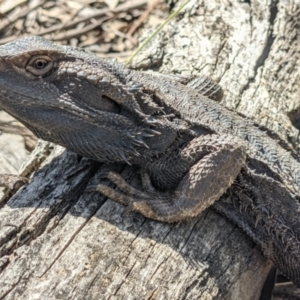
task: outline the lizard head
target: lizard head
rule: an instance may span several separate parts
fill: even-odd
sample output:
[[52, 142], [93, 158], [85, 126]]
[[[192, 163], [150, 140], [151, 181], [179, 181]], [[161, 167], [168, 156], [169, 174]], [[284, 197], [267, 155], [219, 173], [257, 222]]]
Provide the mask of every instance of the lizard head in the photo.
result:
[[[126, 78], [132, 71], [124, 69], [122, 65], [111, 61], [103, 60], [93, 54], [77, 48], [58, 45], [43, 38], [30, 36], [20, 39], [0, 47], [0, 107], [15, 117], [41, 138], [61, 145], [81, 155], [105, 162], [118, 161], [134, 163], [144, 157], [156, 155], [148, 146], [153, 138], [158, 133], [149, 122], [133, 92], [127, 89]], [[136, 86], [131, 90], [137, 90]], [[161, 125], [155, 125], [157, 129]]]

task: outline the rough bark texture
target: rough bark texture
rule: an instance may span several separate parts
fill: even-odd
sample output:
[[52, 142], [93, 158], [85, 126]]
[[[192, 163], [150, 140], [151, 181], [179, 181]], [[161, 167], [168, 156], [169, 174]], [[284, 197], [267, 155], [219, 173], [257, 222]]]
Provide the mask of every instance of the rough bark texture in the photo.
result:
[[[41, 168], [33, 177], [30, 184], [23, 188], [0, 209], [0, 299], [259, 299], [261, 289], [272, 265], [261, 254], [254, 243], [236, 226], [212, 210], [208, 210], [197, 218], [183, 223], [170, 225], [152, 221], [134, 213], [122, 218], [122, 206], [93, 193], [83, 193], [86, 185], [100, 181], [103, 170], [99, 164], [66, 152], [60, 147], [55, 147], [50, 156], [41, 164]], [[224, 105], [248, 116], [269, 127], [295, 146], [298, 142], [298, 131], [292, 124], [297, 125], [297, 112], [300, 106], [298, 79], [299, 63], [299, 40], [300, 8], [298, 2], [282, 0], [248, 1], [204, 1], [196, 0], [190, 2], [181, 15], [167, 27], [165, 32], [135, 61], [135, 66], [145, 66], [149, 60], [156, 63], [156, 69], [163, 73], [190, 74], [205, 74], [220, 82], [225, 91]], [[49, 149], [49, 144], [42, 144], [37, 157], [24, 172], [28, 173], [35, 169]], [[110, 166], [122, 172], [124, 177], [139, 183], [137, 175], [133, 167]]]

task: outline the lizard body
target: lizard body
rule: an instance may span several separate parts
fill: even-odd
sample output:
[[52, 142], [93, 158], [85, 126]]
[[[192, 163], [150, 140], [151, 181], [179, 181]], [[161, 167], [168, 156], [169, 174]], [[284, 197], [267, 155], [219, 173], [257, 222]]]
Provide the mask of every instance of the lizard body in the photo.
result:
[[288, 277], [300, 287], [300, 207], [299, 203], [300, 175], [300, 165], [297, 153], [273, 133], [242, 116], [223, 107], [218, 101], [223, 92], [209, 80], [193, 79], [184, 81], [171, 76], [151, 74], [127, 69], [122, 65], [112, 61], [102, 60], [92, 54], [81, 49], [57, 45], [40, 37], [28, 37], [0, 47], [0, 107], [22, 122], [40, 138], [59, 144], [83, 156], [103, 162], [118, 162], [139, 165], [142, 170], [143, 192], [128, 185], [117, 173], [109, 173], [107, 177], [119, 186], [120, 192], [101, 184], [89, 188], [127, 205], [126, 212], [137, 211], [153, 219], [165, 222], [176, 222], [195, 216], [211, 205], [247, 232], [260, 247], [265, 255]]

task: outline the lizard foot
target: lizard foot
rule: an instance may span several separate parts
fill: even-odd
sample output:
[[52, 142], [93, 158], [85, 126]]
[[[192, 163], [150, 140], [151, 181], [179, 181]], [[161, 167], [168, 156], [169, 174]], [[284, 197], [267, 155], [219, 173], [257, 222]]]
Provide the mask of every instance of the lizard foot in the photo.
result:
[[107, 178], [113, 182], [118, 187], [120, 191], [118, 191], [106, 185], [102, 184], [94, 185], [87, 187], [86, 191], [90, 192], [92, 191], [96, 191], [115, 201], [127, 206], [122, 215], [125, 215], [131, 212], [138, 212], [149, 218], [165, 222], [173, 222], [178, 220], [173, 220], [174, 216], [174, 212], [172, 213], [173, 200], [174, 196], [172, 192], [162, 192], [156, 191], [152, 185], [148, 174], [143, 172], [142, 175], [143, 191], [134, 188], [123, 179], [120, 174], [113, 172], [109, 172]]
[[[128, 206], [124, 213], [128, 213], [132, 211], [140, 212], [145, 216], [152, 219], [164, 222], [175, 222], [187, 219], [198, 215], [222, 196], [235, 180], [245, 162], [246, 156], [244, 148], [238, 141], [229, 143], [228, 139], [217, 140], [218, 136], [211, 136], [207, 137], [200, 137], [193, 140], [178, 157], [177, 164], [181, 158], [181, 166], [188, 166], [187, 171], [183, 173], [177, 186], [162, 191], [153, 187], [150, 179], [147, 173], [142, 173], [143, 191], [139, 190], [133, 187], [129, 184], [118, 174], [113, 172], [109, 172], [107, 177], [116, 185], [119, 190], [116, 190], [108, 186], [101, 184], [89, 187], [87, 191], [96, 191], [104, 195], [117, 202], [124, 204]], [[199, 152], [199, 155], [193, 161], [192, 156]], [[185, 163], [192, 158], [191, 166]], [[166, 175], [166, 170], [155, 172], [158, 174], [162, 172]], [[163, 175], [161, 181], [165, 180]]]

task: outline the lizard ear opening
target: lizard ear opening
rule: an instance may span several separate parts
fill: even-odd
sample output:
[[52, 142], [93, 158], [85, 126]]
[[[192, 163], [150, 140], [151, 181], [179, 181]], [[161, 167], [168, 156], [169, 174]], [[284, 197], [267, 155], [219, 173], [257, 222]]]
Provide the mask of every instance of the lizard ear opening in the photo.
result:
[[121, 109], [120, 105], [110, 98], [104, 95], [99, 95], [99, 93], [93, 93], [94, 90], [92, 88], [89, 94], [84, 96], [84, 101], [86, 105], [93, 109], [109, 112], [119, 114], [121, 110]]
[[118, 105], [115, 101], [104, 95], [102, 95], [101, 98], [101, 100], [97, 103], [96, 108], [101, 109], [101, 110], [116, 113], [120, 113], [120, 109], [121, 111], [119, 104]]
[[54, 65], [53, 61], [49, 56], [45, 55], [38, 55], [31, 57], [26, 66], [26, 70], [32, 74], [36, 76], [44, 76], [48, 75], [51, 70], [52, 70]]

